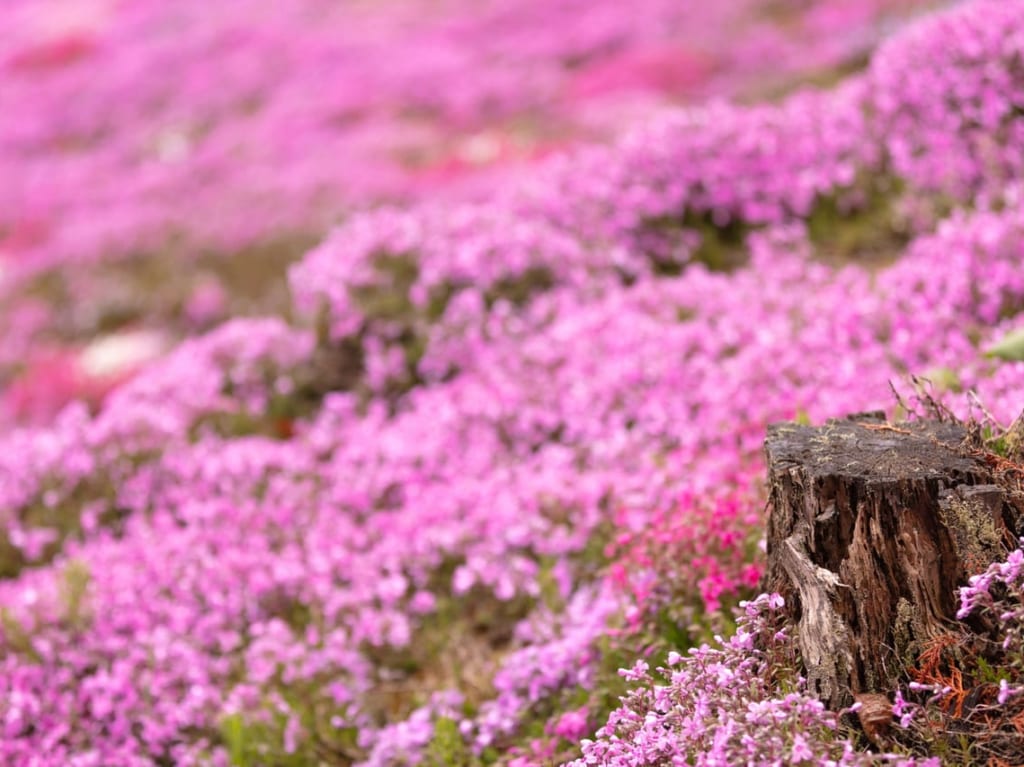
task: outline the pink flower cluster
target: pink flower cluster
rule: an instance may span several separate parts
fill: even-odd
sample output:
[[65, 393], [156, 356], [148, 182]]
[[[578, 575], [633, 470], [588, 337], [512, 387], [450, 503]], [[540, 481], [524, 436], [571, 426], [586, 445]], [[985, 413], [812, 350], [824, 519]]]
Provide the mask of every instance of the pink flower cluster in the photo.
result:
[[1008, 675], [1000, 677], [997, 701], [1001, 706], [1024, 693], [1024, 588], [1024, 549], [1018, 548], [1011, 552], [1004, 561], [993, 564], [983, 573], [971, 577], [968, 585], [960, 590], [960, 608], [957, 615], [961, 620], [982, 615], [995, 622], [1002, 648], [1008, 659], [1003, 673]]
[[[621, 510], [615, 517], [615, 526], [620, 531], [607, 552], [612, 557], [611, 579], [630, 594], [634, 604], [630, 617], [636, 621], [680, 602], [692, 602], [693, 594], [698, 594], [704, 610], [710, 613], [718, 611], [735, 596], [756, 588], [761, 574], [760, 566], [751, 560], [751, 536], [743, 531], [757, 530], [761, 520], [755, 491], [715, 500], [713, 491], [698, 499], [688, 492], [668, 509]], [[751, 478], [745, 471], [736, 476], [721, 478], [721, 486], [738, 489]], [[681, 571], [678, 562], [688, 562], [688, 567]]]
[[[931, 4], [928, 0], [831, 0], [827, 9], [760, 0], [685, 7], [666, 0], [643, 0], [629, 7], [616, 2], [505, 0], [484, 5], [466, 0], [437, 4], [398, 0], [340, 7], [330, 0], [298, 0], [254, 9], [233, 3], [90, 0], [9, 0], [0, 12], [7, 43], [0, 61], [0, 111], [9, 116], [0, 129], [0, 389], [14, 386], [12, 397], [0, 398], [0, 423], [45, 421], [75, 395], [97, 398], [107, 390], [77, 371], [82, 337], [106, 331], [105, 321], [156, 325], [171, 338], [192, 331], [197, 316], [221, 317], [223, 297], [238, 289], [216, 271], [234, 257], [260, 267], [259, 253], [278, 252], [281, 260], [298, 257], [305, 242], [350, 212], [386, 200], [435, 199], [471, 192], [481, 196], [530, 170], [541, 157], [576, 143], [609, 138], [664, 104], [760, 91], [845, 64], [874, 45], [890, 23]], [[152, 262], [198, 265], [167, 270], [174, 280], [146, 278]]]
[[[744, 615], [732, 637], [694, 648], [685, 656], [672, 652], [666, 666], [651, 674], [648, 662], [641, 661], [621, 672], [635, 686], [593, 739], [583, 739], [583, 756], [568, 766], [640, 767], [646, 765], [683, 764], [711, 767], [730, 765], [832, 765], [846, 767], [888, 764], [901, 767], [940, 767], [939, 758], [919, 760], [891, 755], [866, 754], [854, 751], [849, 742], [837, 736], [838, 716], [804, 693], [802, 679], [786, 679], [794, 650], [790, 636], [776, 625], [782, 601], [778, 595], [764, 595], [744, 605]], [[780, 694], [778, 686], [789, 687], [789, 693]]]
[[[0, 763], [19, 765], [221, 765], [324, 758], [378, 765], [421, 760], [445, 721], [467, 751], [480, 753], [519, 736], [534, 715], [596, 685], [604, 638], [627, 635], [668, 602], [712, 611], [751, 591], [759, 563], [747, 553], [761, 526], [760, 447], [767, 422], [799, 416], [814, 419], [890, 405], [889, 383], [912, 373], [951, 371], [957, 389], [976, 388], [1000, 419], [1017, 415], [1024, 364], [984, 358], [983, 349], [1018, 324], [1024, 308], [1024, 198], [1015, 186], [1000, 187], [999, 206], [967, 206], [913, 240], [888, 266], [826, 265], [807, 230], [818, 199], [839, 195], [855, 220], [862, 176], [883, 170], [891, 158], [874, 133], [872, 74], [825, 93], [801, 93], [771, 107], [711, 106], [661, 116], [608, 147], [573, 153], [475, 200], [355, 214], [291, 271], [296, 309], [327, 323], [320, 335], [275, 318], [239, 318], [178, 347], [114, 390], [95, 414], [71, 405], [52, 424], [0, 434], [0, 556], [10, 547], [39, 564], [0, 582]], [[783, 675], [788, 638], [770, 625], [775, 601], [752, 602], [736, 636], [672, 661], [658, 679], [639, 665], [630, 678], [637, 686], [577, 763], [649, 764], [677, 757], [704, 763], [870, 763], [829, 732], [836, 720]], [[486, 693], [449, 685], [417, 653], [446, 614], [509, 610], [507, 637], [488, 640], [493, 663]], [[982, 1], [891, 42], [886, 56], [952, 24], [970, 28], [992, 8]], [[740, 257], [728, 270], [711, 269], [698, 254], [729, 231]], [[556, 710], [544, 730], [580, 736], [589, 718]], [[347, 391], [298, 391], [314, 375], [353, 382]], [[1007, 39], [1024, 31], [1024, 5], [997, 17]], [[88, 56], [66, 41], [40, 57]], [[397, 704], [381, 697], [393, 685], [413, 692]], [[991, 70], [1013, 69], [1003, 56], [992, 54]], [[283, 412], [287, 430], [261, 429]]]
[[[101, 672], [112, 689], [135, 689], [143, 668], [122, 659], [127, 640], [162, 689], [184, 689], [183, 668], [204, 669], [198, 684], [207, 729], [229, 710], [256, 716], [279, 678], [333, 690], [323, 709], [374, 742], [372, 725], [359, 711], [377, 674], [361, 645], [406, 647], [433, 603], [429, 583], [447, 558], [458, 561], [450, 586], [456, 596], [480, 587], [504, 600], [536, 594], [541, 566], [549, 562], [569, 595], [576, 589], [577, 555], [600, 524], [616, 521], [612, 509], [630, 509], [624, 533], [686, 495], [705, 496], [729, 469], [759, 473], [757, 455], [765, 423], [804, 410], [813, 418], [887, 403], [886, 382], [906, 371], [946, 365], [982, 377], [995, 363], [978, 360], [977, 336], [1003, 305], [1019, 304], [1020, 208], [998, 214], [977, 213], [918, 241], [900, 262], [874, 276], [852, 267], [837, 272], [809, 261], [809, 247], [797, 230], [757, 239], [751, 266], [728, 275], [693, 266], [677, 278], [650, 279], [594, 298], [559, 289], [538, 297], [526, 314], [499, 317], [454, 379], [408, 392], [395, 414], [381, 401], [364, 408], [354, 395], [334, 394], [290, 441], [204, 436], [192, 443], [189, 417], [173, 419], [159, 437], [175, 446], [152, 454], [151, 423], [113, 405], [91, 420], [82, 413], [51, 431], [32, 431], [37, 449], [96, 462], [98, 435], [116, 434], [130, 459], [119, 475], [115, 500], [95, 500], [128, 515], [116, 537], [105, 526], [84, 525], [86, 541], [69, 546], [54, 565], [7, 584], [3, 602], [32, 639], [31, 650], [8, 645], [6, 680], [32, 710], [92, 711], [82, 680]], [[65, 763], [89, 742], [110, 760], [171, 753], [173, 739], [148, 741], [107, 725], [109, 716], [167, 721], [165, 711], [142, 709], [131, 695], [114, 695], [112, 712], [78, 717], [76, 734], [53, 736], [60, 718], [12, 732], [4, 747], [10, 760], [41, 751]], [[117, 394], [147, 413], [163, 398], [194, 418], [220, 402], [211, 384], [163, 389], [156, 369]], [[10, 476], [24, 483], [11, 511], [53, 486], [94, 472], [57, 456], [42, 474], [24, 450], [3, 450]], [[90, 575], [88, 629], [72, 630], [59, 608], [64, 571], [70, 562], [82, 562]], [[254, 325], [240, 323], [230, 345], [209, 345], [239, 359], [238, 392], [250, 391], [244, 381], [272, 382], [244, 351]], [[741, 513], [716, 516], [722, 540], [749, 536], [760, 504], [752, 499]], [[713, 578], [736, 563], [731, 553], [725, 561], [681, 562], [682, 578]], [[928, 291], [936, 257], [955, 260], [941, 280], [942, 302]], [[521, 712], [523, 691], [516, 682], [494, 704]], [[1021, 366], [1002, 367], [1007, 410]], [[160, 649], [165, 642], [188, 642], [188, 663]], [[978, 293], [973, 272], [1001, 280], [992, 293]], [[79, 513], [75, 498], [53, 500], [63, 515]], [[32, 683], [17, 681], [25, 663], [42, 670]], [[287, 623], [296, 612], [317, 617], [308, 625]], [[225, 680], [240, 675], [247, 681], [231, 692]], [[287, 341], [277, 355], [302, 348]], [[180, 378], [173, 356], [165, 369]], [[299, 742], [311, 734], [296, 724]]]
[[629, 9], [614, 3], [508, 1], [485, 6], [461, 1], [439, 7], [403, 0], [345, 9], [321, 0], [252, 9], [184, 0], [171, 6], [150, 0], [126, 6], [110, 0], [64, 0], [56, 6], [29, 0], [11, 0], [3, 9], [8, 41], [1, 65], [5, 83], [0, 110], [15, 117], [0, 131], [0, 170], [9, 182], [0, 193], [2, 249], [36, 268], [162, 249], [172, 233], [202, 247], [234, 249], [251, 240], [321, 226], [344, 205], [408, 193], [464, 166], [469, 169], [607, 124], [633, 100], [650, 106], [672, 98], [740, 90], [764, 77], [761, 56], [771, 55], [778, 75], [839, 65], [878, 39], [880, 20], [926, 5], [918, 0], [842, 1], [826, 13], [774, 12], [766, 0], [738, 0], [727, 5], [683, 9], [665, 0], [647, 0]]
[[4, 450], [0, 463], [0, 506], [7, 521], [39, 500], [54, 509], [86, 478], [114, 471], [119, 464], [133, 465], [146, 451], [163, 449], [190, 437], [190, 432], [204, 416], [264, 409], [267, 402], [291, 381], [277, 376], [308, 357], [314, 345], [310, 333], [291, 328], [276, 318], [232, 321], [203, 337], [187, 341], [114, 392], [102, 412], [91, 418], [82, 406], [71, 404], [51, 427], [17, 429], [3, 436]]
[[[778, 106], [738, 107], [722, 104], [667, 114], [635, 130], [615, 146], [591, 150], [549, 164], [532, 180], [497, 194], [490, 200], [457, 207], [424, 204], [402, 210], [386, 210], [352, 218], [291, 270], [291, 282], [299, 307], [311, 314], [325, 301], [334, 338], [361, 334], [371, 336], [371, 360], [376, 369], [391, 370], [395, 365], [373, 359], [386, 353], [387, 342], [408, 332], [440, 334], [446, 324], [479, 328], [490, 307], [518, 284], [526, 294], [551, 284], [589, 291], [686, 265], [702, 243], [702, 233], [685, 222], [686, 213], [709, 220], [718, 226], [776, 224], [808, 215], [816, 199], [848, 190], [862, 173], [878, 172], [879, 151], [866, 137], [864, 89], [855, 81], [832, 93], [802, 92]], [[446, 374], [452, 360], [431, 360], [428, 355], [420, 372], [429, 377]], [[394, 297], [388, 314], [366, 297], [382, 293]], [[394, 261], [412, 264], [396, 274]]]
[[1024, 139], [1024, 124], [1020, 119], [1024, 105], [1024, 81], [1021, 70], [1024, 42], [1016, 26], [1020, 11], [1015, 3], [985, 2], [973, 13], [938, 15], [882, 47], [871, 61], [870, 78], [878, 129], [894, 172], [920, 189], [940, 193], [962, 202], [982, 193], [998, 197], [1002, 185], [1022, 178], [1024, 163], [1017, 148]]

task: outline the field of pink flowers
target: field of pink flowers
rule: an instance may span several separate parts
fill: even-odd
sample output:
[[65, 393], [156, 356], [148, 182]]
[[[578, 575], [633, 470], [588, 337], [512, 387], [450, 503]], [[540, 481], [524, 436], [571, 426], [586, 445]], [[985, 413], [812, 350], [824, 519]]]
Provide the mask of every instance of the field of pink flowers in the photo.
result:
[[[229, 0], [6, 0], [0, 12], [6, 43], [0, 62], [0, 342], [0, 764], [51, 767], [390, 765], [915, 765], [1008, 763], [979, 745], [950, 745], [935, 729], [946, 688], [920, 681], [894, 693], [894, 722], [907, 736], [879, 746], [804, 692], [778, 596], [758, 594], [765, 508], [761, 447], [767, 423], [894, 407], [914, 375], [961, 416], [978, 401], [1004, 426], [1024, 407], [1024, 172], [1024, 0], [731, 0], [727, 2], [480, 0], [246, 3]], [[961, 616], [995, 615], [1003, 664], [984, 670], [991, 700], [1024, 729], [1024, 555], [1018, 550], [964, 586]]]

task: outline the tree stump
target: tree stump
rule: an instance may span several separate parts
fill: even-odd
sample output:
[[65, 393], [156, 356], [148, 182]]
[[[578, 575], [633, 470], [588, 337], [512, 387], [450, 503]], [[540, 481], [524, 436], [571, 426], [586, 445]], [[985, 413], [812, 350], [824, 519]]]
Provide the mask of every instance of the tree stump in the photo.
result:
[[771, 508], [767, 537], [768, 565], [762, 586], [785, 596], [795, 625], [809, 691], [836, 709], [849, 705], [859, 693], [889, 693], [903, 681], [902, 672], [932, 640], [952, 630], [958, 605], [956, 589], [1005, 553], [1007, 543], [1022, 532], [1024, 504], [1010, 491], [996, 485], [987, 463], [961, 448], [966, 432], [957, 424], [924, 421], [891, 426], [877, 414], [866, 414], [816, 427], [785, 424], [770, 426], [766, 443]]

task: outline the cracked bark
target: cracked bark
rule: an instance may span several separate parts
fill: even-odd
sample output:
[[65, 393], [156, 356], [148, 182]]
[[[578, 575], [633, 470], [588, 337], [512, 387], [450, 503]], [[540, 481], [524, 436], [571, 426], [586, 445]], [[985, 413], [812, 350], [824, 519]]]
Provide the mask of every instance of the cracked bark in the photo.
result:
[[957, 605], [956, 588], [1005, 553], [1005, 544], [1024, 531], [1024, 505], [1013, 493], [997, 485], [986, 463], [960, 448], [966, 433], [955, 423], [920, 422], [890, 426], [873, 413], [812, 427], [780, 423], [769, 428], [766, 444], [771, 512], [767, 532], [768, 564], [762, 587], [785, 596], [796, 631], [809, 691], [836, 709], [851, 704], [855, 693], [890, 693], [901, 681], [902, 670], [914, 660], [928, 641], [954, 628]]

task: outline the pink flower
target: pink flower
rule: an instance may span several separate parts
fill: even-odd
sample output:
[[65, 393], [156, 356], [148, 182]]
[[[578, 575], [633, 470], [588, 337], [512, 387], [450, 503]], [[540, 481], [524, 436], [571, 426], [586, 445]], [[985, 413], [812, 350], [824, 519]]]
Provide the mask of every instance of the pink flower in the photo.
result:
[[588, 714], [589, 710], [586, 706], [575, 710], [563, 712], [551, 728], [551, 732], [568, 741], [576, 742], [590, 732]]

